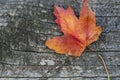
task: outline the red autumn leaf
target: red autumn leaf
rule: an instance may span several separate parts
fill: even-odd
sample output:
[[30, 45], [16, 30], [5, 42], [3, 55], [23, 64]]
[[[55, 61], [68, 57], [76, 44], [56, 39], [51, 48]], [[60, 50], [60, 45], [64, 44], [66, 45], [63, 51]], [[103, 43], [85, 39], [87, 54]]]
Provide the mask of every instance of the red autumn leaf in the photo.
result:
[[92, 43], [97, 40], [102, 31], [101, 27], [100, 26], [96, 26], [96, 23], [95, 14], [91, 9], [88, 4], [88, 0], [84, 0], [82, 6], [82, 8], [80, 12], [80, 17], [78, 18], [76, 17], [72, 8], [70, 7], [69, 6], [66, 10], [57, 6], [54, 6], [54, 15], [58, 18], [54, 21], [60, 26], [61, 31], [65, 34], [61, 36], [53, 37], [52, 39], [48, 39], [45, 44], [49, 48], [55, 50], [55, 52], [59, 53], [60, 54], [66, 54], [77, 57], [77, 56], [81, 56], [82, 53], [88, 45]]

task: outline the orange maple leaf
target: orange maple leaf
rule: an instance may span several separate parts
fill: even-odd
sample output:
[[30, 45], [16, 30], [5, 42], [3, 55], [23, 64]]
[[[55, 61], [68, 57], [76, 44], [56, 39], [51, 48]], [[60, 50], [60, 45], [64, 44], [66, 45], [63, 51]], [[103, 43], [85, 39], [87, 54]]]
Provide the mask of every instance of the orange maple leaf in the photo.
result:
[[81, 56], [82, 53], [88, 45], [92, 43], [97, 40], [102, 31], [101, 27], [100, 26], [96, 26], [96, 23], [95, 14], [91, 9], [88, 4], [88, 0], [84, 0], [82, 6], [82, 10], [80, 12], [80, 17], [78, 18], [76, 17], [72, 8], [70, 7], [69, 6], [66, 10], [57, 6], [54, 6], [54, 15], [58, 18], [54, 21], [60, 26], [61, 31], [65, 34], [61, 36], [53, 37], [52, 39], [48, 39], [45, 44], [49, 48], [55, 50], [55, 52], [59, 53], [60, 54], [66, 54], [77, 57], [77, 56]]

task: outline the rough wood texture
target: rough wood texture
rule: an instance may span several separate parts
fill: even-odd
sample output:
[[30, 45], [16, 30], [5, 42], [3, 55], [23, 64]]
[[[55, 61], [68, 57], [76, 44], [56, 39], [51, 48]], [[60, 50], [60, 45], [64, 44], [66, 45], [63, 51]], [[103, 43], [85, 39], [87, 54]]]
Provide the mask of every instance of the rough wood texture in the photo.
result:
[[[53, 14], [53, 8], [54, 4], [56, 4], [65, 7], [72, 6], [74, 9], [76, 15], [78, 16], [79, 11], [81, 7], [82, 0], [0, 0], [0, 76], [0, 80], [107, 80], [107, 77], [105, 71], [101, 62], [97, 55], [97, 54], [86, 49], [83, 55], [79, 58], [74, 58], [69, 56], [63, 55], [59, 55], [54, 52], [53, 51], [48, 49], [44, 44], [45, 40], [52, 37], [52, 36], [61, 35], [61, 33], [58, 27], [54, 22], [55, 18]], [[120, 0], [90, 0], [90, 2], [92, 9], [96, 12], [97, 24], [97, 25], [101, 25], [103, 29], [103, 32], [99, 40], [91, 45], [91, 47], [95, 49], [98, 53], [102, 55], [105, 60], [109, 70], [111, 78], [111, 80], [120, 80], [120, 21]]]

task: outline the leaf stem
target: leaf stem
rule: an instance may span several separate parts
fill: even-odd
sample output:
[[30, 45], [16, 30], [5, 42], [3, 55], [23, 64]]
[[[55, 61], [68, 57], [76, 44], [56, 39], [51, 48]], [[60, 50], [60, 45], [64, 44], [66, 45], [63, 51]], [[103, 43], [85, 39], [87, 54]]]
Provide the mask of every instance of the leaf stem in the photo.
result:
[[[98, 54], [98, 56], [101, 60], [105, 69], [107, 76], [107, 80], [110, 80], [110, 75], [107, 67], [105, 61], [102, 56], [103, 55]], [[93, 48], [89, 47], [88, 47], [90, 50], [95, 52], [95, 50]], [[97, 52], [96, 51], [96, 53], [97, 53]]]
[[103, 58], [99, 53], [98, 55], [102, 62], [107, 74], [108, 80], [110, 80], [110, 77], [108, 69], [105, 62]]

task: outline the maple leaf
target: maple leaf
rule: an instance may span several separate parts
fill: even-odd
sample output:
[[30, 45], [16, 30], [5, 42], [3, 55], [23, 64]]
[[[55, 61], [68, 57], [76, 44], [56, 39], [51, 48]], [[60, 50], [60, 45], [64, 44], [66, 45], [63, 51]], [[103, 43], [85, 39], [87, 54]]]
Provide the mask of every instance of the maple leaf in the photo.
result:
[[98, 38], [102, 31], [101, 27], [100, 26], [96, 26], [96, 23], [95, 14], [91, 9], [88, 4], [88, 0], [84, 0], [82, 6], [82, 8], [80, 12], [80, 17], [78, 18], [76, 17], [72, 8], [70, 7], [69, 6], [66, 10], [57, 6], [54, 6], [54, 15], [58, 18], [55, 21], [59, 26], [61, 30], [64, 34], [65, 35], [53, 37], [52, 39], [48, 39], [45, 44], [49, 48], [55, 50], [55, 52], [59, 53], [60, 54], [66, 54], [77, 57], [77, 56], [81, 56], [82, 52], [84, 51], [86, 47], [95, 41], [97, 41]]

